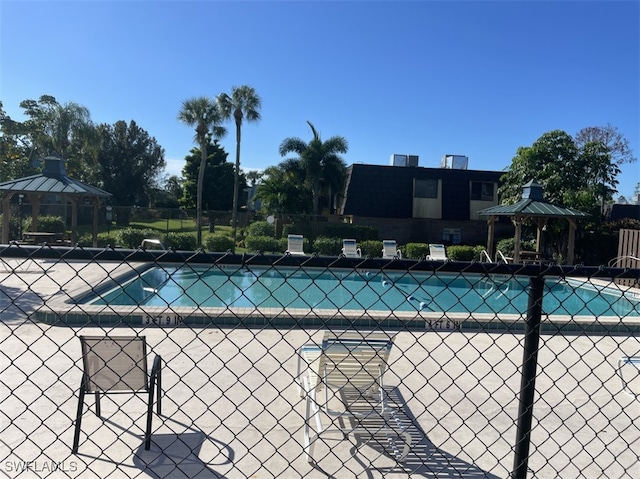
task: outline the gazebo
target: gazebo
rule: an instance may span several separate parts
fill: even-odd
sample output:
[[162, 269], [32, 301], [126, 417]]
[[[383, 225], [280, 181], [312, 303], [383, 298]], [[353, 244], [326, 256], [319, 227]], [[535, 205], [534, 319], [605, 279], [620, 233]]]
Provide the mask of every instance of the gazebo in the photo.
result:
[[589, 214], [573, 209], [555, 205], [543, 199], [542, 187], [534, 179], [524, 185], [521, 202], [511, 205], [498, 205], [481, 210], [477, 213], [482, 216], [488, 216], [488, 232], [487, 249], [489, 256], [493, 257], [494, 230], [495, 222], [500, 216], [510, 216], [515, 226], [514, 253], [513, 261], [518, 264], [521, 260], [521, 241], [522, 225], [525, 220], [530, 218], [535, 221], [537, 228], [535, 257], [541, 258], [542, 233], [549, 219], [556, 218], [564, 218], [569, 222], [569, 228], [567, 262], [573, 265], [575, 244], [575, 234], [577, 227], [576, 220], [587, 218]]
[[66, 202], [71, 204], [71, 240], [74, 244], [77, 240], [77, 226], [78, 208], [82, 201], [89, 198], [93, 205], [93, 246], [97, 247], [97, 237], [99, 210], [101, 199], [111, 197], [110, 193], [93, 186], [88, 185], [67, 176], [63, 160], [55, 156], [49, 156], [44, 159], [45, 163], [44, 168], [41, 174], [31, 176], [8, 181], [0, 184], [0, 191], [3, 195], [2, 200], [2, 243], [5, 244], [9, 241], [10, 201], [15, 194], [25, 195], [31, 204], [32, 219], [31, 228], [33, 232], [37, 231], [38, 225], [38, 216], [43, 197], [55, 195], [63, 198]]

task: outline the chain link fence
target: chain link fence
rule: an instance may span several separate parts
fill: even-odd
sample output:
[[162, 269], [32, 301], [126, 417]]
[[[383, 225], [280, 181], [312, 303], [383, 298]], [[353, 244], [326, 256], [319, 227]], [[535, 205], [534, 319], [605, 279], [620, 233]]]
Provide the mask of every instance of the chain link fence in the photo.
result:
[[[134, 477], [263, 478], [279, 477], [598, 478], [638, 478], [640, 473], [640, 369], [632, 358], [640, 356], [640, 270], [597, 267], [390, 260], [363, 258], [249, 255], [195, 252], [24, 246], [0, 245], [0, 475], [8, 477], [130, 478]], [[326, 331], [379, 331], [394, 335], [383, 386], [412, 441], [408, 455], [399, 461], [387, 444], [365, 434], [328, 434], [315, 442], [314, 463], [307, 462], [304, 449], [305, 403], [296, 384], [301, 346], [311, 342], [320, 344]], [[80, 337], [145, 337], [145, 360], [162, 357], [161, 414], [152, 414], [149, 449], [145, 449], [148, 403], [146, 394], [102, 394], [99, 415], [95, 413], [94, 394], [80, 395], [88, 364], [83, 363]], [[82, 418], [76, 454], [72, 450], [78, 417]]]

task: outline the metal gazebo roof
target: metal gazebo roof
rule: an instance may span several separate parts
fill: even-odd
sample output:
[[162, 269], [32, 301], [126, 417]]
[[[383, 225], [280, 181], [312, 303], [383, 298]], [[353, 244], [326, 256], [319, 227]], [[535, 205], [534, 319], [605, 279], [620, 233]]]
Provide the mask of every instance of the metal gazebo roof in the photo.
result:
[[581, 218], [585, 218], [589, 216], [588, 214], [574, 209], [558, 206], [543, 200], [524, 199], [517, 203], [512, 205], [499, 205], [484, 209], [478, 212], [479, 215], [486, 216], [516, 216], [560, 218], [562, 217]]
[[89, 185], [68, 177], [62, 160], [56, 157], [46, 157], [45, 164], [42, 174], [11, 180], [6, 182], [0, 183], [0, 191], [16, 193], [67, 194], [94, 197], [108, 197], [113, 195], [99, 188]]

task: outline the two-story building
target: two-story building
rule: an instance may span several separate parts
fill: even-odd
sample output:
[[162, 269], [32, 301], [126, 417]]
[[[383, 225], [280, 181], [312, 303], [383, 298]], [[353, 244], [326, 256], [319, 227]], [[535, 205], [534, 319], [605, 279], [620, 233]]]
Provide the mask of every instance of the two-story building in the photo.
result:
[[[480, 210], [499, 204], [497, 192], [502, 171], [467, 170], [467, 158], [449, 154], [443, 157], [441, 168], [426, 168], [417, 166], [417, 157], [409, 157], [412, 161], [394, 161], [394, 154], [391, 166], [356, 164], [349, 166], [346, 183], [337, 213], [355, 224], [370, 226], [378, 230], [380, 237], [396, 239], [399, 243], [416, 242], [458, 244], [482, 244], [486, 242], [487, 228], [486, 219], [477, 214]], [[506, 237], [513, 234], [513, 228], [508, 221], [498, 225], [497, 235]]]

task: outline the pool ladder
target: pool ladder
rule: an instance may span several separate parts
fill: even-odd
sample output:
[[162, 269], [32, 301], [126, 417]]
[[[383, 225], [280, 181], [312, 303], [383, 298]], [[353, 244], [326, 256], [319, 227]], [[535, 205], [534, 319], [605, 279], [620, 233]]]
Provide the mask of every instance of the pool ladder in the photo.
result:
[[[486, 277], [488, 278], [484, 278], [479, 282], [485, 286], [486, 290], [482, 295], [483, 299], [487, 299], [494, 294], [496, 295], [494, 299], [499, 299], [507, 294], [510, 288], [509, 275], [496, 275], [496, 278]], [[496, 279], [506, 279], [506, 281], [501, 284], [496, 283]], [[490, 283], [489, 288], [486, 288], [487, 283]]]

